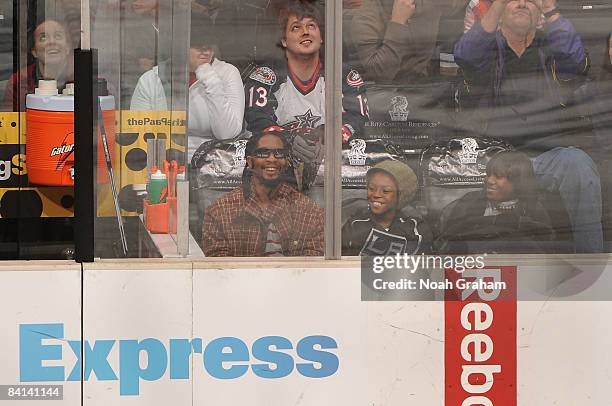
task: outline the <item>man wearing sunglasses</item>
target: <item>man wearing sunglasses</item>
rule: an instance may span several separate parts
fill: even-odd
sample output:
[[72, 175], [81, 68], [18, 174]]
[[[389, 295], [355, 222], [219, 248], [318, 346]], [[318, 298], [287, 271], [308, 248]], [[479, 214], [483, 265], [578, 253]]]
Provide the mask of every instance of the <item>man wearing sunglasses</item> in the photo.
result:
[[205, 256], [323, 256], [324, 212], [314, 201], [298, 192], [286, 182], [289, 153], [289, 146], [284, 136], [274, 132], [264, 132], [251, 137], [246, 145], [245, 154], [247, 163], [243, 173], [242, 186], [226, 194], [209, 206], [205, 211], [202, 245]]
[[600, 178], [595, 164], [589, 155], [577, 147], [590, 148], [586, 141], [590, 140], [577, 111], [571, 108], [571, 94], [585, 79], [590, 64], [581, 39], [570, 21], [563, 17], [556, 6], [556, 0], [494, 0], [484, 16], [467, 31], [456, 44], [454, 51], [455, 60], [464, 71], [472, 100], [477, 100], [470, 122], [471, 131], [485, 135], [502, 138], [531, 157], [537, 181], [540, 188], [560, 195], [569, 216], [573, 233], [575, 252], [600, 252], [603, 248], [601, 220], [602, 208]]

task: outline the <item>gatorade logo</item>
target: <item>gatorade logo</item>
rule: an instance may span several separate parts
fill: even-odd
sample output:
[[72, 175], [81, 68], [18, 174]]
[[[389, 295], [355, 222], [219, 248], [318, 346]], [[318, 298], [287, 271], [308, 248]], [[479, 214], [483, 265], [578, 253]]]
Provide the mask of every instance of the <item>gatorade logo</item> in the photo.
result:
[[72, 153], [74, 149], [74, 144], [63, 144], [63, 145], [56, 147], [53, 148], [50, 155], [52, 157], [59, 155]]
[[60, 169], [65, 162], [72, 154], [74, 150], [74, 143], [70, 144], [64, 143], [69, 136], [73, 136], [74, 133], [67, 133], [61, 145], [53, 148], [51, 152], [51, 157], [57, 156], [61, 156], [56, 165], [55, 170]]

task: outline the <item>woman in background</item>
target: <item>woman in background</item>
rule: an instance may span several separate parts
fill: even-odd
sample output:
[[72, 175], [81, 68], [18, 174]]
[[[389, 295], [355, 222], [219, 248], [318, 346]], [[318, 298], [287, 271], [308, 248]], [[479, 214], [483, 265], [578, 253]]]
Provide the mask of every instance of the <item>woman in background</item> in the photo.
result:
[[25, 92], [18, 97], [20, 83], [26, 82], [26, 93], [33, 93], [40, 79], [57, 80], [57, 84], [60, 94], [66, 84], [74, 81], [72, 43], [69, 33], [64, 24], [56, 20], [48, 19], [37, 25], [30, 39], [31, 43], [30, 50], [33, 62], [23, 69], [9, 78], [5, 91], [3, 105], [3, 111], [23, 111], [25, 107]]
[[[538, 200], [537, 188], [531, 160], [522, 152], [501, 152], [491, 158], [487, 165], [485, 182], [483, 190], [468, 193], [461, 198], [451, 203], [443, 210], [440, 220], [439, 230], [440, 234], [435, 245], [438, 250], [444, 253], [466, 254], [472, 252], [524, 252], [541, 251], [538, 242], [551, 240], [554, 235], [550, 219], [546, 210]], [[472, 243], [471, 249], [465, 244]]]
[[[190, 160], [199, 146], [208, 140], [228, 140], [237, 136], [242, 131], [245, 105], [243, 85], [238, 68], [217, 58], [216, 40], [210, 28], [195, 18], [191, 24], [191, 42], [188, 61], [189, 65], [189, 108], [188, 131], [188, 159]], [[139, 80], [131, 100], [130, 110], [168, 110], [170, 105], [166, 91], [170, 91], [168, 64], [162, 63], [142, 75]]]

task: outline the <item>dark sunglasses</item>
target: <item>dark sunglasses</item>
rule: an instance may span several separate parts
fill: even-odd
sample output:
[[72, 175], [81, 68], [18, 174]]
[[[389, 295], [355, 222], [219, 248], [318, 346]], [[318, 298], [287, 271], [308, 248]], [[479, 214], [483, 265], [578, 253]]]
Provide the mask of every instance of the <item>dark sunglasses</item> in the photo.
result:
[[253, 156], [259, 158], [263, 159], [268, 158], [272, 153], [276, 159], [285, 159], [287, 158], [289, 154], [288, 150], [284, 148], [282, 149], [259, 148], [253, 151]]

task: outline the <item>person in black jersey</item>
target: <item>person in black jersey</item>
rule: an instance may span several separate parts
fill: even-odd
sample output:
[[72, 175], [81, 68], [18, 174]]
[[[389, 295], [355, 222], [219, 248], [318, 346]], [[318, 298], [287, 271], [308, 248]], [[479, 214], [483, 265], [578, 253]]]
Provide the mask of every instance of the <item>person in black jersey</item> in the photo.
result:
[[367, 190], [368, 208], [358, 212], [347, 220], [342, 229], [342, 255], [374, 255], [416, 254], [431, 251], [432, 232], [430, 228], [416, 213], [409, 205], [417, 190], [417, 177], [409, 166], [399, 161], [386, 160], [379, 163], [367, 172]]

